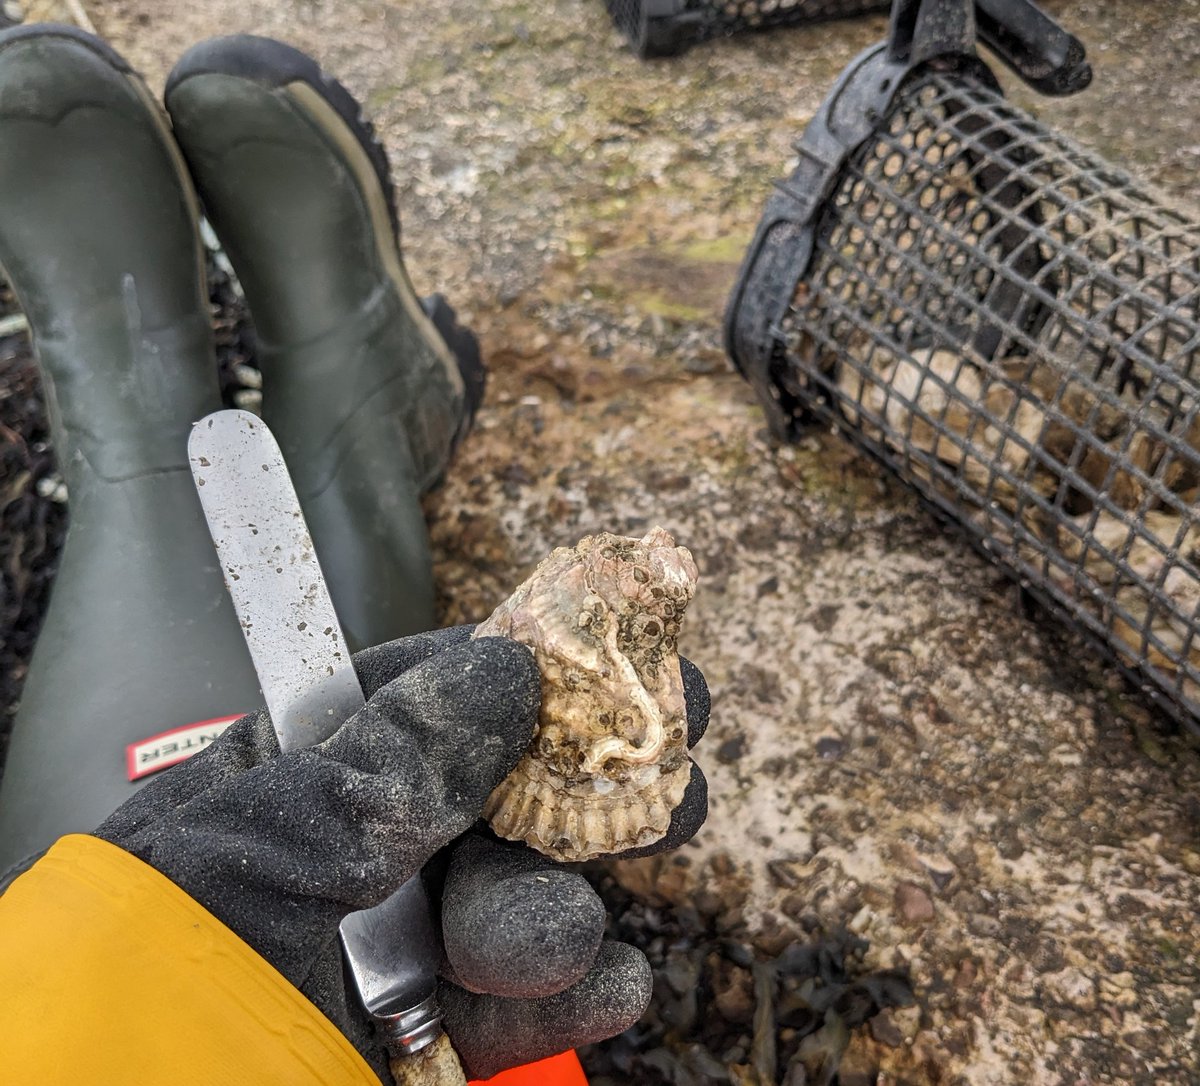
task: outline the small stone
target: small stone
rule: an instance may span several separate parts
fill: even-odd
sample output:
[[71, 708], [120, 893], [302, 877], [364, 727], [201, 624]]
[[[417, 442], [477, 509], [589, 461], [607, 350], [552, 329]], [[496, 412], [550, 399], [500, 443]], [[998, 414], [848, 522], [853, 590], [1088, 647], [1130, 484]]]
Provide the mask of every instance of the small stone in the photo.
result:
[[727, 1022], [737, 1025], [746, 1025], [751, 1022], [755, 1006], [750, 975], [748, 971], [730, 963], [722, 962], [719, 966], [713, 979], [714, 1005], [717, 1011]]
[[740, 760], [746, 749], [746, 741], [744, 736], [738, 735], [720, 744], [716, 751], [716, 760], [722, 764], [731, 764]]
[[817, 736], [814, 745], [817, 756], [825, 760], [836, 760], [845, 752], [846, 746], [845, 741], [838, 733], [831, 731], [826, 731]]
[[235, 380], [245, 388], [261, 390], [263, 386], [263, 380], [261, 372], [255, 367], [241, 363], [232, 367], [232, 374]]
[[712, 856], [709, 865], [712, 874], [718, 878], [727, 878], [733, 875], [736, 870], [736, 865], [727, 852], [720, 852]]
[[868, 1028], [872, 1037], [877, 1043], [890, 1047], [898, 1047], [904, 1042], [904, 1034], [896, 1024], [891, 1009], [887, 1009], [869, 1020]]
[[968, 988], [973, 985], [977, 977], [977, 967], [972, 959], [966, 958], [959, 963], [952, 982], [955, 988]]
[[939, 855], [921, 856], [920, 863], [929, 876], [937, 890], [944, 891], [957, 874], [956, 866], [946, 857]]
[[779, 589], [779, 580], [777, 576], [771, 576], [762, 581], [757, 587], [756, 592], [756, 598], [761, 599], [765, 596], [777, 594]]
[[911, 882], [899, 882], [895, 892], [895, 909], [902, 922], [907, 925], [915, 925], [932, 921], [935, 915], [933, 901], [924, 889]]
[[681, 995], [694, 991], [698, 983], [700, 974], [700, 965], [693, 955], [682, 951], [674, 950], [669, 953], [661, 974], [676, 994]]
[[1136, 982], [1132, 973], [1125, 972], [1099, 977], [1099, 995], [1103, 1003], [1111, 1007], [1132, 1008], [1140, 1002], [1136, 987]]
[[1096, 989], [1092, 978], [1081, 971], [1072, 967], [1068, 967], [1055, 973], [1043, 975], [1041, 981], [1051, 999], [1080, 1011], [1089, 1012], [1096, 1008]]
[[800, 861], [792, 859], [785, 860], [772, 860], [767, 863], [768, 873], [775, 885], [782, 889], [789, 890], [797, 889], [802, 881], [797, 869], [801, 866]]
[[891, 1020], [902, 1035], [903, 1040], [910, 1041], [915, 1038], [920, 1028], [921, 1008], [915, 1004], [911, 1006], [889, 1010]]
[[786, 896], [781, 903], [781, 908], [785, 915], [791, 919], [803, 925], [805, 916], [807, 917], [812, 906], [811, 895], [799, 892], [794, 892]]
[[873, 914], [869, 906], [865, 905], [851, 918], [847, 926], [851, 932], [858, 935], [862, 935], [869, 927], [873, 918]]
[[968, 917], [968, 927], [972, 934], [980, 938], [995, 938], [1000, 935], [1003, 925], [996, 917], [983, 913], [979, 913]]
[[36, 485], [36, 491], [39, 497], [52, 502], [63, 504], [68, 501], [68, 490], [65, 482], [59, 475], [54, 474], [41, 478]]

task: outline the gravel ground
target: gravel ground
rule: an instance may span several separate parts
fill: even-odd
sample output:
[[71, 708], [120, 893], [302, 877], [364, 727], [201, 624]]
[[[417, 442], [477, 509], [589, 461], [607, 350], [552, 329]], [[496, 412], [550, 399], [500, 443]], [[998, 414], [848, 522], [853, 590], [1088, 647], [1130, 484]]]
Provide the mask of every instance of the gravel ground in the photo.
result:
[[[673, 856], [597, 869], [621, 933], [646, 945], [659, 970], [655, 1008], [640, 1031], [587, 1057], [608, 1082], [832, 1082], [794, 1057], [820, 1007], [831, 985], [903, 1004], [886, 979], [908, 975], [917, 999], [840, 1038], [822, 1034], [843, 1084], [1194, 1084], [1200, 1081], [1200, 754], [1190, 738], [1170, 733], [1083, 644], [1026, 608], [1015, 590], [894, 483], [823, 431], [782, 449], [767, 441], [760, 412], [720, 351], [719, 313], [771, 182], [789, 169], [790, 145], [847, 59], [883, 34], [882, 17], [713, 42], [673, 62], [642, 65], [622, 49], [599, 0], [453, 0], [439, 5], [359, 0], [94, 0], [86, 5], [99, 29], [159, 86], [181, 50], [213, 32], [251, 31], [282, 37], [312, 52], [368, 103], [393, 158], [410, 265], [419, 289], [443, 288], [480, 332], [494, 375], [476, 431], [429, 506], [445, 622], [479, 619], [552, 547], [594, 530], [637, 532], [660, 522], [694, 551], [703, 576], [680, 646], [705, 669], [714, 694], [713, 727], [699, 754], [712, 786], [712, 819], [697, 840]], [[1189, 200], [1200, 151], [1200, 3], [1057, 2], [1046, 4], [1089, 42], [1098, 75], [1091, 91], [1065, 103], [1017, 99], [1181, 200]], [[839, 1006], [843, 1023], [862, 1021], [862, 1002]]]

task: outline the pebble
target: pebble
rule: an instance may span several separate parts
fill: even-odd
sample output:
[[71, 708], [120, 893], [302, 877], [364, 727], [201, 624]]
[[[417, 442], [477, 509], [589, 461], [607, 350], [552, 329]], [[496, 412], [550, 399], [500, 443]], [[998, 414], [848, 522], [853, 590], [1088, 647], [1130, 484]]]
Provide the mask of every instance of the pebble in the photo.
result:
[[1123, 972], [1107, 976], [1102, 976], [1099, 981], [1099, 995], [1104, 1004], [1115, 1007], [1130, 1008], [1136, 1006], [1139, 1002], [1139, 998], [1136, 988], [1136, 983], [1132, 973]]
[[843, 755], [847, 747], [844, 740], [837, 732], [827, 731], [817, 736], [813, 746], [818, 757], [825, 760], [836, 760]]
[[969, 988], [974, 984], [978, 972], [977, 967], [972, 959], [966, 958], [959, 963], [952, 982], [955, 988]]
[[774, 883], [782, 889], [793, 890], [797, 888], [801, 882], [800, 872], [796, 869], [802, 866], [800, 861], [791, 859], [785, 860], [774, 860], [767, 863], [768, 873]]
[[[752, 1019], [755, 1006], [750, 975], [744, 970], [736, 966], [728, 965], [718, 974], [720, 981], [714, 978], [714, 1004], [718, 1012], [728, 1023], [739, 1025], [749, 1024]], [[724, 983], [719, 988], [718, 983]]]
[[873, 918], [873, 914], [869, 907], [865, 905], [851, 918], [847, 926], [850, 931], [857, 935], [863, 934], [868, 928]]
[[895, 891], [895, 909], [902, 922], [907, 925], [915, 925], [933, 921], [935, 914], [933, 901], [925, 890], [913, 883], [907, 882], [899, 882]]
[[928, 874], [936, 889], [941, 891], [946, 889], [957, 873], [955, 865], [946, 857], [939, 855], [930, 855], [921, 857], [921, 865]]
[[746, 738], [742, 735], [738, 735], [721, 743], [716, 750], [716, 759], [719, 763], [727, 765], [738, 761], [746, 751]]
[[904, 1042], [904, 1035], [893, 1019], [891, 1010], [886, 1010], [868, 1021], [868, 1026], [871, 1036], [877, 1043], [890, 1047], [898, 1047]]
[[892, 1009], [889, 1010], [892, 1023], [896, 1026], [905, 1041], [911, 1041], [917, 1034], [920, 1029], [921, 1009], [918, 1005]]
[[37, 481], [36, 490], [38, 496], [56, 503], [66, 503], [68, 499], [68, 490], [65, 481], [56, 474], [51, 474]]
[[1068, 967], [1056, 973], [1044, 974], [1041, 979], [1047, 993], [1051, 999], [1080, 1011], [1091, 1012], [1097, 1007], [1096, 990], [1093, 979], [1082, 971], [1072, 967]]

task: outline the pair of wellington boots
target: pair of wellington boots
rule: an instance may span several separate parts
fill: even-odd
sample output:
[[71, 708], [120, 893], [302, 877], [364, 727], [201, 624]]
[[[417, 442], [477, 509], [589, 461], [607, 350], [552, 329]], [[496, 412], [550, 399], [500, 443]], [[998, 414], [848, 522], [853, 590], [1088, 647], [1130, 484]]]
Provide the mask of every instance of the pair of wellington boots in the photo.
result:
[[[69, 492], [69, 529], [47, 614], [27, 678], [0, 788], [0, 870], [46, 847], [62, 833], [91, 830], [144, 782], [131, 758], [143, 739], [199, 722], [242, 714], [262, 701], [192, 482], [185, 448], [192, 423], [220, 406], [198, 219], [201, 202], [241, 281], [255, 321], [265, 420], [280, 441], [352, 649], [432, 627], [433, 579], [419, 495], [437, 480], [481, 397], [483, 376], [476, 343], [440, 297], [420, 302], [402, 265], [387, 161], [352, 97], [304, 55], [275, 41], [242, 36], [205, 43], [185, 55], [168, 81], [164, 112], [129, 66], [105, 44], [72, 28], [31, 25], [0, 33], [0, 262], [30, 321], [57, 453]], [[166, 741], [154, 756], [187, 746]]]

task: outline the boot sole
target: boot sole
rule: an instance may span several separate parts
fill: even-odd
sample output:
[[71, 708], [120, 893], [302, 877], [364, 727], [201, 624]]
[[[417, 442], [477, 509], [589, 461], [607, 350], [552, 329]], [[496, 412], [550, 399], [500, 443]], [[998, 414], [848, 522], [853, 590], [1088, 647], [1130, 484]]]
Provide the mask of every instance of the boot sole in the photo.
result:
[[[483, 396], [487, 375], [476, 336], [458, 323], [453, 309], [441, 294], [419, 300], [406, 273], [399, 247], [401, 229], [386, 151], [378, 140], [372, 123], [365, 118], [361, 104], [344, 85], [324, 71], [312, 57], [280, 41], [251, 35], [236, 35], [211, 40], [195, 47], [182, 58], [168, 78], [163, 97], [168, 102], [173, 91], [189, 78], [209, 74], [232, 76], [275, 89], [289, 89], [300, 83], [316, 94], [333, 111], [364, 152], [380, 188], [391, 225], [391, 238], [376, 243], [392, 246], [400, 273], [392, 277], [411, 311], [415, 309], [428, 318], [439, 338], [453, 357], [464, 386], [464, 417], [454, 443], [456, 448], [470, 428]], [[296, 99], [297, 108], [305, 108], [303, 101]], [[356, 174], [352, 161], [346, 164]]]
[[164, 99], [169, 99], [172, 93], [181, 83], [194, 76], [209, 74], [233, 76], [268, 87], [283, 88], [296, 83], [304, 83], [317, 93], [336, 113], [354, 135], [370, 161], [383, 193], [395, 235], [399, 237], [400, 225], [386, 152], [376, 137], [372, 123], [363, 116], [362, 107], [345, 86], [324, 71], [315, 60], [303, 52], [276, 40], [252, 35], [234, 35], [208, 40], [188, 51], [169, 76], [164, 91]]

